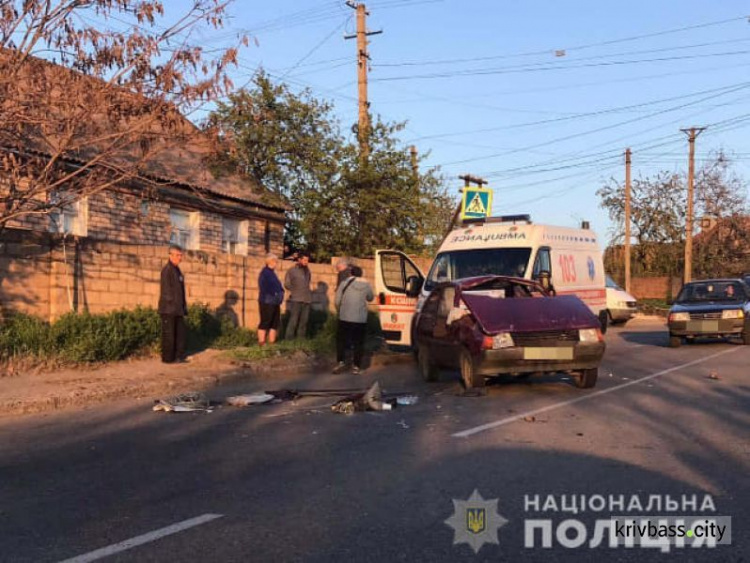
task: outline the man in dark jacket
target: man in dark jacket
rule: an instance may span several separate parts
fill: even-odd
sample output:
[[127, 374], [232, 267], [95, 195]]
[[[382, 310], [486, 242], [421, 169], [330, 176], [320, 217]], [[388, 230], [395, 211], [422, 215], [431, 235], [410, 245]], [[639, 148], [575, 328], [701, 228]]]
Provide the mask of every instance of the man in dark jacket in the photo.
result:
[[166, 363], [181, 362], [185, 361], [185, 344], [186, 328], [184, 318], [187, 313], [187, 308], [184, 281], [184, 277], [179, 267], [183, 253], [179, 246], [171, 245], [169, 249], [169, 261], [161, 271], [160, 292], [158, 311], [161, 317], [162, 341], [162, 362]]
[[284, 288], [290, 292], [287, 304], [287, 310], [289, 318], [285, 333], [285, 339], [305, 338], [312, 299], [311, 282], [311, 273], [308, 267], [309, 259], [309, 253], [303, 252], [299, 255], [296, 265], [288, 270], [285, 277]]

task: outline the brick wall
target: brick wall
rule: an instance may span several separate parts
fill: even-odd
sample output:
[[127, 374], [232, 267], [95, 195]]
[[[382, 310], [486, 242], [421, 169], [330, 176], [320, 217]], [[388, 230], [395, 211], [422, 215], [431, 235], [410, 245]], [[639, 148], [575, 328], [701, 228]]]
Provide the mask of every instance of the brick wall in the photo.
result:
[[[51, 321], [70, 311], [101, 313], [123, 308], [131, 309], [139, 305], [156, 307], [158, 302], [160, 273], [167, 260], [168, 246], [140, 245], [99, 241], [90, 238], [75, 240], [68, 237], [64, 246], [60, 237], [26, 231], [8, 231], [0, 245], [0, 309], [26, 312]], [[258, 276], [264, 264], [263, 251], [247, 257], [200, 251], [187, 251], [181, 268], [185, 274], [188, 303], [203, 302], [214, 308], [233, 313], [241, 325], [254, 329], [258, 322]], [[337, 276], [334, 259], [330, 264], [311, 264], [313, 296], [313, 307], [318, 310], [333, 310]], [[374, 285], [374, 260], [355, 258], [354, 262], [363, 268], [364, 276]], [[280, 261], [276, 272], [282, 282], [288, 269], [295, 266], [292, 261]], [[425, 270], [431, 260], [425, 259], [419, 261]], [[281, 243], [281, 230], [276, 233], [276, 242]]]
[[169, 240], [170, 232], [169, 205], [165, 203], [156, 201], [149, 201], [142, 205], [142, 198], [134, 194], [121, 192], [105, 191], [93, 195], [89, 198], [88, 225], [88, 236], [95, 239], [147, 245], [163, 244]]
[[670, 299], [676, 296], [682, 286], [682, 282], [681, 278], [665, 277], [635, 277], [631, 279], [631, 292], [637, 299]]
[[[26, 312], [51, 321], [72, 310], [96, 314], [123, 308], [131, 309], [139, 305], [156, 307], [158, 302], [160, 273], [167, 260], [168, 246], [138, 245], [99, 241], [89, 238], [76, 241], [69, 238], [64, 246], [59, 238], [25, 231], [9, 231], [0, 247], [0, 309]], [[185, 275], [188, 301], [206, 303], [214, 309], [228, 310], [235, 314], [239, 323], [254, 329], [259, 321], [257, 301], [258, 297], [258, 276], [265, 262], [262, 255], [247, 257], [199, 251], [187, 251], [181, 268]], [[313, 295], [313, 307], [320, 310], [333, 309], [337, 275], [332, 264], [311, 264]], [[277, 272], [282, 282], [286, 272], [295, 263], [281, 260]], [[366, 276], [372, 280], [373, 265], [371, 260], [363, 260], [358, 263], [363, 267]]]

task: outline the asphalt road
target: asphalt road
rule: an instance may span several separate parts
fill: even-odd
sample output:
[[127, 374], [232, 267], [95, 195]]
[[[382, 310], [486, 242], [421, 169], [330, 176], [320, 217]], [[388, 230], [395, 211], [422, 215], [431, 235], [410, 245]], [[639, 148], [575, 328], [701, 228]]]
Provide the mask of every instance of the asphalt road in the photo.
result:
[[[581, 391], [563, 376], [495, 383], [485, 397], [461, 397], [457, 375], [446, 371], [438, 384], [421, 383], [412, 363], [387, 366], [360, 376], [319, 374], [264, 381], [216, 394], [277, 388], [350, 387], [378, 380], [387, 390], [415, 392], [420, 403], [385, 413], [332, 414], [327, 399], [309, 398], [292, 403], [243, 409], [224, 407], [211, 413], [167, 414], [150, 412], [150, 399], [120, 402], [76, 412], [0, 419], [0, 560], [46, 562], [73, 560], [144, 561], [653, 561], [674, 558], [691, 561], [750, 561], [750, 347], [723, 341], [668, 349], [663, 324], [641, 319], [607, 333], [608, 348], [596, 388]], [[595, 522], [622, 513], [620, 505], [597, 512], [599, 497], [623, 499], [626, 508], [635, 495], [643, 505], [624, 514], [631, 516], [731, 516], [732, 546], [670, 548], [608, 546], [608, 536], [597, 546]], [[454, 515], [454, 500], [466, 500], [475, 490], [485, 499], [497, 499], [496, 511], [506, 523], [497, 531], [498, 544], [484, 543], [476, 555], [468, 543], [454, 545], [454, 529], [444, 522]], [[463, 537], [491, 539], [500, 522], [489, 505], [484, 519], [485, 532], [469, 534], [463, 511], [456, 517]], [[650, 495], [698, 501], [674, 512], [645, 509]], [[551, 526], [550, 547], [542, 547], [542, 533], [534, 532], [534, 547], [524, 547], [528, 520], [548, 520]], [[586, 512], [557, 512], [562, 495], [585, 501]], [[701, 505], [709, 494], [716, 511]]]

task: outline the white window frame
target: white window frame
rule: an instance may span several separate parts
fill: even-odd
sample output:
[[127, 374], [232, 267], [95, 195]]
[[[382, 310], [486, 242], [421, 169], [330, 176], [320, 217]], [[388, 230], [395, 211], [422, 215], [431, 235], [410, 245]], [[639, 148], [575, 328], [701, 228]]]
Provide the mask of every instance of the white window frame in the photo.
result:
[[[87, 236], [88, 232], [89, 206], [87, 197], [83, 197], [75, 201], [62, 206], [49, 214], [50, 220], [50, 232], [68, 235], [83, 236]], [[50, 201], [54, 202], [60, 197], [54, 193], [50, 195]]]
[[223, 252], [227, 254], [241, 255], [246, 256], [248, 253], [248, 241], [249, 221], [236, 219], [228, 217], [222, 217], [222, 236], [221, 247]]
[[199, 250], [200, 242], [200, 212], [193, 212], [178, 208], [170, 208], [169, 212], [170, 226], [170, 244], [176, 244], [186, 250]]

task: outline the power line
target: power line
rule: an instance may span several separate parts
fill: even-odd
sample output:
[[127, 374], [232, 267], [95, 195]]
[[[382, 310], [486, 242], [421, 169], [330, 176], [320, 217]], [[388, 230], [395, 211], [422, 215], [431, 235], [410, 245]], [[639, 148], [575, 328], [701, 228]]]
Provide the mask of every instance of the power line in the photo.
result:
[[551, 124], [619, 112], [624, 110], [650, 106], [681, 99], [689, 98], [706, 94], [735, 88], [741, 85], [750, 85], [750, 81], [744, 83], [736, 84], [697, 92], [634, 104], [581, 113], [560, 117], [515, 124], [506, 125], [495, 127], [467, 130], [459, 132], [445, 133], [429, 135], [411, 140], [410, 142], [430, 139], [483, 133], [528, 127], [538, 125]]
[[[421, 66], [460, 64], [480, 62], [485, 62], [491, 60], [496, 60], [531, 56], [532, 55], [551, 55], [555, 54], [555, 50], [547, 50], [517, 55], [503, 55], [472, 57], [459, 59], [431, 60], [418, 62], [380, 63], [375, 66], [383, 68], [391, 68]], [[712, 46], [738, 43], [750, 40], [744, 37], [735, 39], [675, 46], [618, 53], [611, 53], [578, 59], [578, 61], [585, 60], [593, 60], [609, 56], [626, 56], [638, 54], [646, 54], [698, 48]], [[541, 62], [529, 64], [541, 65], [550, 63]], [[567, 57], [567, 51], [573, 50], [571, 49], [564, 50]]]
[[314, 54], [317, 50], [330, 40], [333, 35], [347, 24], [351, 20], [351, 16], [349, 16], [340, 23], [335, 26], [323, 39], [316, 44], [302, 57], [293, 65], [286, 70], [281, 76], [282, 80], [308, 58]]
[[640, 116], [616, 123], [586, 131], [572, 134], [557, 138], [527, 147], [516, 149], [508, 153], [499, 153], [455, 161], [447, 163], [444, 165], [465, 164], [469, 162], [474, 162], [525, 151], [529, 148], [536, 148], [596, 133], [630, 124], [664, 114], [695, 105], [699, 103], [725, 95], [748, 87], [750, 83], [743, 83], [742, 85], [705, 97], [695, 101], [653, 112], [644, 116]]
[[535, 73], [549, 71], [572, 70], [590, 68], [617, 66], [624, 66], [636, 64], [658, 63], [687, 60], [745, 55], [750, 53], [750, 50], [741, 50], [716, 53], [667, 57], [659, 57], [647, 59], [611, 61], [606, 61], [598, 63], [572, 64], [557, 64], [543, 63], [547, 66], [523, 66], [489, 69], [471, 70], [413, 75], [393, 76], [379, 78], [372, 81], [385, 82], [412, 80], [435, 79], [474, 76], [488, 76], [506, 74]]

